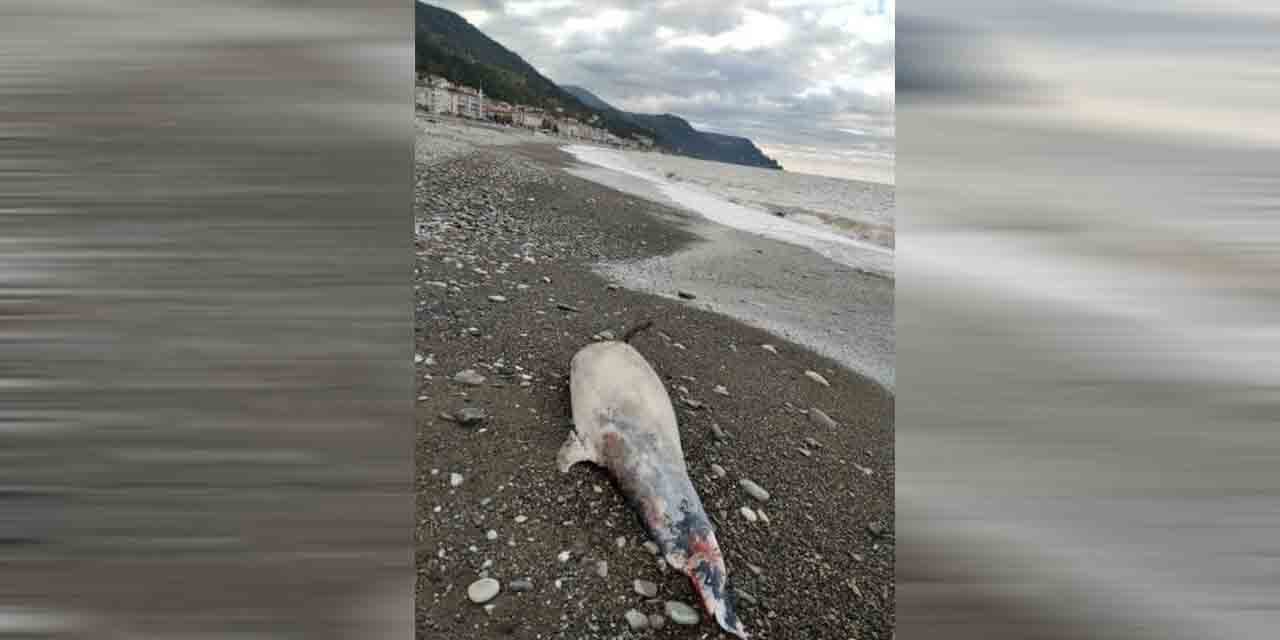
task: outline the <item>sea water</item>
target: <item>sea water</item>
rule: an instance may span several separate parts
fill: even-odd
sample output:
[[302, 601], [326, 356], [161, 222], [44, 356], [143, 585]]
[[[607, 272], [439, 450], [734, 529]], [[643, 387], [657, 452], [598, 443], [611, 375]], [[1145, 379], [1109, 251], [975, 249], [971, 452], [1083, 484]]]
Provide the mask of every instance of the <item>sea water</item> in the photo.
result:
[[[569, 145], [563, 149], [582, 162], [636, 178], [652, 185], [669, 200], [716, 223], [790, 244], [807, 247], [836, 263], [892, 278], [894, 251], [882, 237], [879, 242], [859, 237], [857, 232], [828, 222], [838, 217], [862, 228], [872, 225], [892, 228], [892, 186], [874, 184], [874, 190], [881, 194], [875, 205], [864, 209], [840, 208], [838, 189], [813, 190], [812, 183], [848, 183], [851, 189], [858, 189], [858, 183], [832, 178], [789, 173], [683, 158], [677, 159], [661, 154], [621, 151], [586, 145]], [[765, 209], [773, 207], [795, 207], [818, 214], [781, 217]], [[751, 207], [731, 193], [759, 195], [768, 193], [772, 199], [783, 203], [763, 203], [753, 198]], [[654, 171], [658, 166], [678, 163], [683, 173]], [[680, 177], [698, 175], [696, 182]], [[882, 193], [888, 189], [887, 206]], [[778, 188], [780, 182], [791, 188]]]

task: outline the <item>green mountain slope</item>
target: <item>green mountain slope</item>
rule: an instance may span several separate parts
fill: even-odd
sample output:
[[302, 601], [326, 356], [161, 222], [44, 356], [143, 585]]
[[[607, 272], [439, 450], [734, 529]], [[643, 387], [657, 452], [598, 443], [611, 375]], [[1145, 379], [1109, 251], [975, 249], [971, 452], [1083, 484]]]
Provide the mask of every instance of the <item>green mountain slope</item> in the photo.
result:
[[653, 132], [615, 114], [592, 109], [542, 75], [519, 56], [488, 37], [456, 13], [415, 1], [415, 62], [418, 71], [438, 74], [454, 82], [483, 88], [485, 95], [503, 101], [530, 105], [552, 110], [563, 108], [564, 115], [586, 121], [597, 118], [596, 124], [619, 136], [630, 137], [638, 134], [654, 137]]

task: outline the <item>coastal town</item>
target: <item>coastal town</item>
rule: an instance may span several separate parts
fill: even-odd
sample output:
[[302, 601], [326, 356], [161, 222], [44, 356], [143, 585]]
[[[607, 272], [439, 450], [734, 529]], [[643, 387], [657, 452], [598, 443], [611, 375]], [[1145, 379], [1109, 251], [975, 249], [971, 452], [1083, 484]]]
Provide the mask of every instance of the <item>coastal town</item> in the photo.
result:
[[620, 137], [595, 124], [598, 115], [586, 122], [564, 115], [563, 107], [551, 110], [485, 98], [482, 89], [454, 83], [443, 77], [430, 74], [418, 74], [415, 86], [415, 101], [417, 108], [429, 114], [449, 116], [521, 128], [550, 135], [620, 148], [653, 149], [654, 139], [641, 135], [630, 138]]

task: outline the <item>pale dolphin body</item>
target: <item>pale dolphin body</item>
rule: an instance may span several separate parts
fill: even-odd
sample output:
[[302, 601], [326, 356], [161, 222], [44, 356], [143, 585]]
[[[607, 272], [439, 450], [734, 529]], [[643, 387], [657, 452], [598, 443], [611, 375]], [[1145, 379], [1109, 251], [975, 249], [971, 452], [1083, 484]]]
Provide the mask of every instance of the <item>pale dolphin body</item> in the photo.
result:
[[689, 477], [682, 452], [675, 412], [663, 383], [641, 354], [625, 342], [608, 341], [592, 344], [580, 350], [572, 360], [570, 378], [571, 402], [575, 427], [557, 456], [559, 469], [565, 473], [577, 462], [588, 461], [609, 469], [671, 566], [690, 576], [704, 606], [724, 630], [741, 638], [748, 637], [735, 612], [734, 599], [728, 589], [724, 562], [710, 522]]

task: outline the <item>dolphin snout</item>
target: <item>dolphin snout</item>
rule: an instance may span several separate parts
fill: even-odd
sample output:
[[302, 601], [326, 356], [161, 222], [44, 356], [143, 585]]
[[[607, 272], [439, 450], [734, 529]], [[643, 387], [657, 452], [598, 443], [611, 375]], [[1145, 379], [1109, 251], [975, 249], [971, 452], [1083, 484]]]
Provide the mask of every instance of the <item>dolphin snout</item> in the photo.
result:
[[716, 621], [723, 630], [745, 640], [748, 636], [736, 613], [736, 597], [727, 587], [727, 579], [722, 558], [717, 553], [713, 555], [699, 554], [690, 559], [687, 570], [702, 601], [704, 609], [715, 617]]

